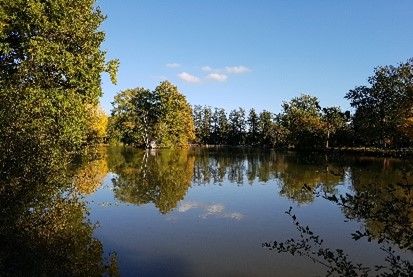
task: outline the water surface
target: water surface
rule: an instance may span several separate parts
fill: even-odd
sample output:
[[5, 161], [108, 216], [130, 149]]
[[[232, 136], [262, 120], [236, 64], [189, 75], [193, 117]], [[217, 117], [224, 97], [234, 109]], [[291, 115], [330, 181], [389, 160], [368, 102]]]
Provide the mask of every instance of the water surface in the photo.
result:
[[[383, 250], [390, 247], [394, 257], [401, 255], [400, 261], [412, 262], [413, 236], [413, 162], [406, 160], [307, 153], [303, 154], [265, 150], [237, 149], [203, 149], [146, 151], [120, 147], [101, 148], [98, 154], [65, 172], [58, 171], [30, 178], [14, 177], [6, 180], [12, 185], [1, 187], [2, 215], [0, 269], [6, 275], [64, 275], [91, 276], [118, 272], [123, 276], [324, 276], [329, 268], [308, 258], [313, 250], [306, 250], [302, 256], [268, 249], [264, 243], [283, 242], [291, 238], [297, 243], [303, 233], [297, 230], [296, 222], [323, 239], [323, 249], [342, 250], [350, 262], [374, 269], [375, 265], [387, 266], [387, 273], [398, 265], [385, 260], [390, 255]], [[285, 214], [291, 207], [291, 215]]]
[[[300, 276], [323, 275], [325, 268], [307, 259], [286, 254], [277, 254], [262, 247], [262, 242], [293, 238], [299, 235], [291, 219], [285, 212], [292, 206], [294, 212], [303, 224], [307, 225], [324, 239], [327, 246], [333, 249], [339, 248], [345, 250], [355, 262], [370, 265], [383, 265], [385, 255], [378, 244], [364, 239], [353, 241], [351, 234], [357, 231], [367, 229], [374, 233], [381, 233], [382, 222], [367, 221], [360, 215], [350, 220], [351, 215], [336, 203], [320, 196], [324, 191], [333, 194], [356, 194], [365, 191], [378, 194], [374, 196], [374, 201], [380, 205], [379, 197], [386, 197], [385, 190], [376, 189], [400, 182], [411, 182], [410, 163], [394, 159], [341, 156], [328, 156], [316, 154], [279, 153], [262, 150], [223, 149], [213, 150], [147, 151], [114, 149], [108, 151], [108, 165], [110, 173], [106, 176], [101, 187], [87, 198], [90, 206], [90, 220], [100, 222], [95, 236], [102, 241], [106, 251], [116, 251], [119, 259], [120, 272], [124, 275], [144, 275], [153, 276], [166, 274], [180, 276]], [[399, 249], [390, 234], [386, 234], [394, 248]]]

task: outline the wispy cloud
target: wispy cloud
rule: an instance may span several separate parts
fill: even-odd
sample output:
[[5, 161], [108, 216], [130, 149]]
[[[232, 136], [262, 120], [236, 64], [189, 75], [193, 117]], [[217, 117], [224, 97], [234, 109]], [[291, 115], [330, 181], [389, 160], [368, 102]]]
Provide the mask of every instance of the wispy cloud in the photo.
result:
[[224, 74], [216, 73], [211, 73], [207, 75], [207, 78], [212, 80], [222, 82], [227, 80], [228, 76]]
[[181, 66], [179, 63], [168, 63], [167, 62], [166, 67], [171, 68], [177, 68]]
[[210, 72], [214, 70], [209, 66], [204, 66], [200, 68], [202, 69], [201, 70], [205, 72]]
[[225, 71], [226, 73], [235, 74], [239, 74], [246, 73], [251, 71], [251, 69], [245, 66], [241, 65], [239, 66], [227, 66], [225, 67]]
[[186, 72], [182, 72], [178, 74], [178, 77], [182, 80], [189, 83], [199, 83], [201, 81], [199, 77], [193, 75]]
[[243, 65], [239, 65], [237, 66], [226, 66], [222, 68], [214, 68], [209, 66], [205, 66], [201, 67], [201, 70], [205, 72], [218, 73], [224, 74], [222, 73], [229, 74], [241, 74], [251, 72], [251, 69], [248, 67]]

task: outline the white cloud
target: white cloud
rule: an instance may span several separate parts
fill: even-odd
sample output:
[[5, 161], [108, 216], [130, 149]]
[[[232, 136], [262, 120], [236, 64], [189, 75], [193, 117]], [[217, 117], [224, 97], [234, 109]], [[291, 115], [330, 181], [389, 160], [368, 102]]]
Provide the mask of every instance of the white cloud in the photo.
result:
[[221, 82], [226, 81], [228, 77], [227, 75], [218, 73], [211, 73], [207, 75], [207, 78], [213, 80]]
[[204, 66], [200, 68], [202, 69], [201, 70], [205, 72], [210, 72], [214, 70], [209, 66]]
[[241, 65], [239, 66], [226, 66], [225, 68], [225, 72], [233, 74], [239, 74], [246, 73], [251, 71], [251, 69], [245, 66]]
[[171, 68], [177, 68], [181, 66], [179, 63], [168, 63], [167, 62], [166, 67]]
[[178, 74], [178, 77], [184, 81], [190, 83], [198, 83], [200, 82], [200, 78], [197, 77], [186, 72], [180, 72], [182, 73]]

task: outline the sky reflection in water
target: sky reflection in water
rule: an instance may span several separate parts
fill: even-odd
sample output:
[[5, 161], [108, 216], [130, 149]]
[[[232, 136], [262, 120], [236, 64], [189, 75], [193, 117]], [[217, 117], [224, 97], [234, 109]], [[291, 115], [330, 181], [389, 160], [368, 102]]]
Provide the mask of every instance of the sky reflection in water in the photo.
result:
[[[209, 275], [226, 276], [304, 276], [324, 275], [325, 269], [303, 258], [281, 254], [277, 255], [261, 247], [262, 242], [275, 240], [282, 241], [298, 235], [290, 219], [285, 213], [291, 205], [300, 220], [321, 235], [331, 249], [339, 248], [344, 250], [356, 261], [370, 266], [384, 263], [384, 255], [375, 241], [359, 240], [355, 242], [350, 235], [356, 231], [368, 229], [377, 234], [388, 231], [380, 229], [384, 225], [376, 221], [367, 221], [357, 217], [349, 221], [339, 206], [321, 197], [316, 197], [312, 189], [333, 194], [348, 192], [354, 194], [370, 190], [372, 184], [379, 188], [395, 182], [411, 182], [411, 164], [394, 159], [359, 158], [339, 156], [283, 154], [267, 151], [231, 150], [185, 150], [173, 151], [167, 150], [147, 153], [143, 151], [115, 148], [107, 150], [108, 169], [113, 172], [106, 177], [101, 188], [87, 197], [90, 209], [90, 221], [100, 223], [94, 234], [102, 242], [106, 252], [115, 251], [118, 255], [120, 271], [125, 276], [145, 275], [152, 276], [160, 275], [191, 276]], [[403, 251], [410, 259], [412, 253]]]

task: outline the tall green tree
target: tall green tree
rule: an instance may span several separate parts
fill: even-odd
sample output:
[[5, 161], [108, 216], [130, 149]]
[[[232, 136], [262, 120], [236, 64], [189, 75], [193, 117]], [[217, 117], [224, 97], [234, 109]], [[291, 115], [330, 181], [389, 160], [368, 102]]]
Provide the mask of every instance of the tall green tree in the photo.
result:
[[260, 139], [259, 141], [261, 145], [266, 146], [272, 146], [273, 144], [273, 138], [272, 134], [273, 126], [273, 114], [270, 112], [265, 110], [260, 113], [259, 118], [258, 131], [260, 135]]
[[214, 142], [212, 142], [213, 122], [213, 113], [211, 107], [205, 106], [201, 109], [201, 114], [200, 131], [199, 135], [201, 143], [204, 144], [210, 144]]
[[27, 155], [37, 155], [42, 150], [51, 156], [50, 149], [60, 148], [54, 153], [73, 152], [86, 143], [88, 131], [87, 126], [87, 107], [96, 106], [101, 95], [101, 72], [108, 72], [115, 83], [118, 61], [105, 62], [105, 52], [100, 49], [105, 34], [100, 30], [100, 26], [105, 17], [96, 6], [94, 0], [77, 0], [73, 1], [59, 0], [0, 0], [0, 145], [2, 160], [16, 159], [15, 153], [21, 153], [20, 157]]
[[215, 129], [214, 135], [216, 139], [216, 144], [221, 144], [221, 145], [229, 143], [228, 142], [228, 134], [229, 130], [228, 119], [225, 110], [222, 108], [215, 108], [213, 118]]
[[233, 145], [241, 145], [245, 144], [246, 131], [246, 127], [245, 110], [242, 108], [238, 108], [238, 110], [232, 110], [229, 115], [229, 143]]
[[194, 105], [193, 108], [193, 118], [195, 134], [196, 139], [195, 140], [196, 143], [202, 143], [201, 138], [201, 133], [202, 115], [202, 106], [200, 105]]
[[156, 141], [161, 147], [184, 146], [195, 140], [194, 126], [191, 107], [187, 101], [185, 96], [179, 91], [175, 85], [167, 81], [163, 81], [154, 90], [155, 98], [157, 102], [155, 106], [159, 104], [159, 108], [160, 118], [157, 124], [156, 135]]
[[255, 110], [256, 109], [251, 109], [248, 115], [247, 121], [248, 125], [247, 143], [250, 145], [258, 144], [259, 135], [258, 132], [259, 121], [259, 117]]

